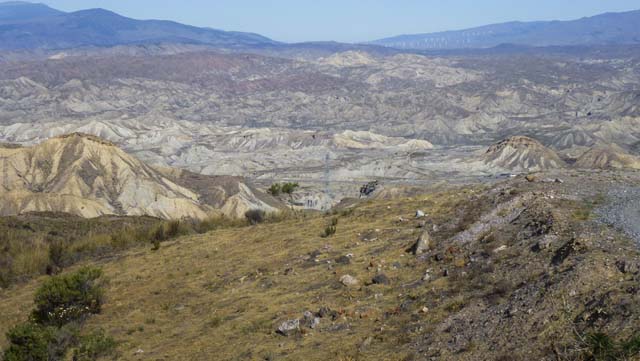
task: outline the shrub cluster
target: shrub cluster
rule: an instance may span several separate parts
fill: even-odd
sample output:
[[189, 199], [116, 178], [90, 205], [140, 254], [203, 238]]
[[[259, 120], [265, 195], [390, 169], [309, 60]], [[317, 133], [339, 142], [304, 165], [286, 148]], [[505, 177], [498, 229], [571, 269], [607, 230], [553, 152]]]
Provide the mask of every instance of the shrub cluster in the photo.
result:
[[290, 195], [294, 193], [297, 188], [299, 188], [299, 183], [287, 182], [285, 183], [276, 183], [272, 184], [268, 190], [267, 190], [271, 195], [276, 196], [280, 195], [281, 193]]
[[29, 320], [12, 328], [6, 335], [10, 346], [4, 351], [3, 361], [48, 361], [64, 359], [69, 349], [74, 348], [74, 360], [94, 360], [101, 356], [105, 356], [114, 353], [115, 342], [102, 331], [80, 337], [80, 327], [87, 317], [100, 312], [104, 297], [102, 272], [99, 268], [85, 267], [72, 274], [50, 277], [36, 292], [34, 301], [35, 307]]

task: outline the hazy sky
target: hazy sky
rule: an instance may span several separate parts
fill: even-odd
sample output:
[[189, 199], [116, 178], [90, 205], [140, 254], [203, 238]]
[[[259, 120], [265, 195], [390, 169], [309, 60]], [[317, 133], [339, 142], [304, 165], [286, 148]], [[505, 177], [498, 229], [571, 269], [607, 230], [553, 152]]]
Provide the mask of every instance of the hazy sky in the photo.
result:
[[256, 32], [277, 40], [291, 42], [313, 40], [333, 40], [347, 42], [365, 41], [394, 35], [452, 30], [513, 20], [567, 20], [609, 11], [623, 11], [640, 9], [640, 0], [312, 0], [45, 0], [41, 0], [52, 7], [67, 11], [98, 7], [105, 8], [133, 18], [144, 19], [166, 19], [194, 25], [229, 30]]

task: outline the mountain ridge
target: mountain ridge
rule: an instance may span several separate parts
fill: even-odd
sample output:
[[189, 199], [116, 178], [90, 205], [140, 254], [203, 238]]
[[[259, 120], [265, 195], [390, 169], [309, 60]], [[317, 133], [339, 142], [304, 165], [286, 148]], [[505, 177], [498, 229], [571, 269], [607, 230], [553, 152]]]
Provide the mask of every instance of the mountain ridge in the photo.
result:
[[640, 31], [636, 25], [640, 19], [640, 10], [634, 10], [623, 12], [609, 12], [573, 20], [563, 21], [559, 20], [526, 22], [522, 21], [513, 21], [486, 25], [464, 29], [429, 33], [399, 35], [372, 41], [367, 43], [401, 49], [424, 50], [491, 48], [507, 44], [538, 47], [557, 46], [636, 44], [640, 43]]
[[0, 3], [0, 50], [53, 49], [65, 49], [89, 46], [106, 46], [167, 43], [166, 42], [207, 45], [235, 48], [274, 45], [280, 43], [258, 34], [196, 27], [166, 20], [137, 20], [100, 8], [82, 10], [68, 13], [56, 10], [45, 5], [22, 2]]

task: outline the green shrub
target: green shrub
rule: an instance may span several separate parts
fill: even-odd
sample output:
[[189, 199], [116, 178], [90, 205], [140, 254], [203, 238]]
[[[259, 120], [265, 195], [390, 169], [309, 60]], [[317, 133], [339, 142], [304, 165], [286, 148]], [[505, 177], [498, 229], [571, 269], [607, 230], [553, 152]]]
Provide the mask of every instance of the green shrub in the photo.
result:
[[80, 338], [78, 347], [73, 351], [73, 361], [90, 361], [95, 360], [101, 357], [111, 356], [115, 354], [116, 343], [113, 338], [105, 334], [104, 330], [98, 330]]
[[246, 212], [245, 215], [246, 219], [253, 225], [258, 224], [263, 222], [265, 218], [265, 212], [261, 210], [255, 209]]
[[299, 187], [299, 184], [297, 183], [284, 183], [282, 186], [282, 193], [284, 193], [290, 195]]
[[336, 227], [332, 225], [330, 225], [325, 228], [323, 233], [321, 235], [322, 238], [327, 238], [334, 235], [336, 232]]
[[269, 193], [274, 196], [278, 196], [281, 193], [282, 189], [280, 183], [273, 183], [267, 191]]
[[55, 276], [49, 279], [37, 290], [34, 301], [36, 307], [32, 314], [33, 320], [38, 323], [45, 325], [61, 326], [73, 321], [82, 321], [87, 315], [99, 313], [103, 302], [103, 286], [101, 269], [89, 267], [85, 267], [74, 273], [65, 275]]
[[585, 352], [582, 359], [592, 361], [607, 361], [626, 360], [634, 356], [638, 356], [640, 352], [640, 334], [633, 335], [627, 339], [617, 341], [605, 333], [601, 332], [596, 332], [585, 335], [584, 339]]
[[46, 361], [50, 360], [49, 347], [54, 341], [54, 328], [42, 326], [32, 323], [25, 323], [16, 326], [12, 329], [6, 335], [10, 345], [6, 350], [4, 356], [4, 361], [22, 361], [26, 360], [37, 361]]
[[274, 196], [278, 196], [282, 193], [290, 195], [293, 194], [296, 189], [299, 188], [299, 183], [288, 182], [286, 183], [281, 184], [279, 183], [275, 183], [271, 185], [267, 191], [269, 193]]

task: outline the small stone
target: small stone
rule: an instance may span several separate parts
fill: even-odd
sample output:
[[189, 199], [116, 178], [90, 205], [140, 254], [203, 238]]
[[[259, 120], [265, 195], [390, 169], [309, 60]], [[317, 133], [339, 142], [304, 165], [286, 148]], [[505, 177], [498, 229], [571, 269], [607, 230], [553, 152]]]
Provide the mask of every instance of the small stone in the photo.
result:
[[425, 213], [421, 210], [417, 210], [415, 216], [417, 218], [421, 218], [425, 217]]
[[421, 310], [422, 313], [427, 313], [429, 312], [429, 308], [425, 306], [425, 308], [424, 306]]
[[336, 263], [344, 265], [347, 265], [351, 263], [351, 258], [346, 255], [344, 256], [342, 256], [336, 259]]
[[422, 232], [422, 233], [412, 248], [412, 253], [416, 255], [419, 255], [425, 253], [429, 251], [430, 244], [431, 242], [431, 238], [428, 232], [426, 230]]
[[430, 281], [432, 279], [432, 275], [431, 275], [430, 271], [427, 271], [423, 277], [422, 278], [423, 281]]
[[295, 334], [299, 332], [300, 330], [300, 322], [297, 318], [293, 320], [289, 320], [285, 321], [278, 327], [277, 332], [278, 333], [284, 336], [290, 336]]
[[339, 312], [330, 309], [329, 307], [324, 306], [319, 309], [319, 310], [317, 314], [320, 318], [331, 318], [332, 320], [336, 320], [339, 316]]
[[312, 329], [316, 329], [320, 324], [320, 318], [316, 317], [315, 316], [309, 327]]
[[389, 278], [384, 274], [382, 273], [379, 274], [373, 277], [372, 282], [373, 284], [377, 284], [388, 285], [390, 282]]
[[494, 253], [498, 253], [503, 251], [507, 249], [508, 247], [505, 245], [503, 245], [493, 250]]
[[358, 286], [359, 282], [357, 279], [350, 275], [344, 275], [340, 278], [340, 282], [344, 285], [348, 287]]
[[535, 182], [537, 179], [537, 177], [533, 175], [530, 174], [525, 177], [525, 179], [529, 182]]
[[320, 323], [320, 318], [315, 316], [312, 312], [306, 310], [303, 314], [302, 325], [312, 329], [315, 329]]
[[144, 353], [144, 350], [140, 349], [139, 349], [133, 354], [140, 354]]

